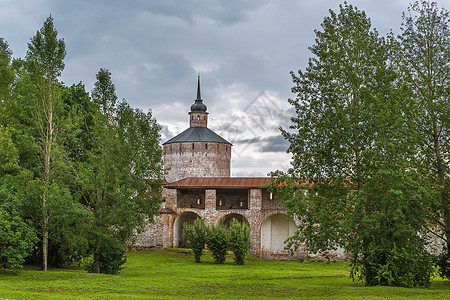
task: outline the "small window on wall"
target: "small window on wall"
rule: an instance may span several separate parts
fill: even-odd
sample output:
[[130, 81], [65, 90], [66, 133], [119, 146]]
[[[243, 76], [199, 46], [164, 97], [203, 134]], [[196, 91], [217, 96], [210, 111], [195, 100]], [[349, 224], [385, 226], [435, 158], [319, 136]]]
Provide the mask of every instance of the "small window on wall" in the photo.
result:
[[205, 143], [205, 149], [208, 149], [208, 145], [209, 144]]
[[194, 149], [194, 143], [192, 143], [192, 149]]
[[197, 120], [200, 120], [200, 116], [197, 116]]

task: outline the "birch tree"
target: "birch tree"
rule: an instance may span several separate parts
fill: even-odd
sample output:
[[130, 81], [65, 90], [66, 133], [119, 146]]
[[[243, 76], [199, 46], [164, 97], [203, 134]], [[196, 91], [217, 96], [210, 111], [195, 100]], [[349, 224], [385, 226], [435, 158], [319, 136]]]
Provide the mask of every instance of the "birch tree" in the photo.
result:
[[52, 171], [57, 149], [57, 119], [56, 114], [59, 108], [59, 85], [58, 78], [61, 74], [64, 68], [64, 59], [66, 54], [65, 43], [63, 39], [58, 38], [58, 33], [54, 27], [53, 19], [50, 15], [44, 23], [43, 26], [29, 42], [26, 57], [27, 67], [35, 83], [37, 91], [34, 105], [33, 118], [36, 125], [39, 129], [41, 140], [42, 158], [42, 179], [43, 187], [41, 197], [41, 223], [42, 245], [42, 269], [45, 271], [48, 267], [48, 227], [49, 217], [48, 202], [52, 184], [54, 180]]

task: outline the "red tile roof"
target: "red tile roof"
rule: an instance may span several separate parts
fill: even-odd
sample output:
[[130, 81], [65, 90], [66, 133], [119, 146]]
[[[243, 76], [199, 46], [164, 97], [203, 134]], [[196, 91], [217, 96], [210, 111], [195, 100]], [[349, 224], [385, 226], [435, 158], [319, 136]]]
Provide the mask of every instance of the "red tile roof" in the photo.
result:
[[257, 188], [262, 186], [271, 182], [271, 177], [189, 177], [170, 183], [163, 184], [165, 188]]

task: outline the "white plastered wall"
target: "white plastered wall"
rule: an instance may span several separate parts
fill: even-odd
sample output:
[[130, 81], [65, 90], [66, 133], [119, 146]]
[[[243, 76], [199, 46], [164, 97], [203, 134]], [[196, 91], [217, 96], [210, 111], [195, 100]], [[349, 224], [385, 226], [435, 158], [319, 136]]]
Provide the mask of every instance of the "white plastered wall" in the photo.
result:
[[287, 252], [284, 248], [285, 246], [284, 241], [289, 237], [293, 235], [297, 228], [293, 220], [289, 219], [286, 215], [281, 214], [277, 214], [271, 216], [265, 220], [261, 228], [261, 251], [276, 254], [283, 254]]

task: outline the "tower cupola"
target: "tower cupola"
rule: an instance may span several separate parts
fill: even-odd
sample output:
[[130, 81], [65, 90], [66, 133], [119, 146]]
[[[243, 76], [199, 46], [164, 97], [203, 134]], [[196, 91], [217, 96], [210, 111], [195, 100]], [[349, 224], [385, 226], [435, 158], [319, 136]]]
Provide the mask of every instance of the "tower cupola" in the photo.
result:
[[207, 125], [208, 113], [206, 112], [207, 108], [202, 99], [201, 100], [200, 81], [200, 76], [198, 76], [197, 97], [194, 104], [192, 105], [191, 106], [191, 111], [189, 112], [190, 118], [190, 127], [207, 127]]

